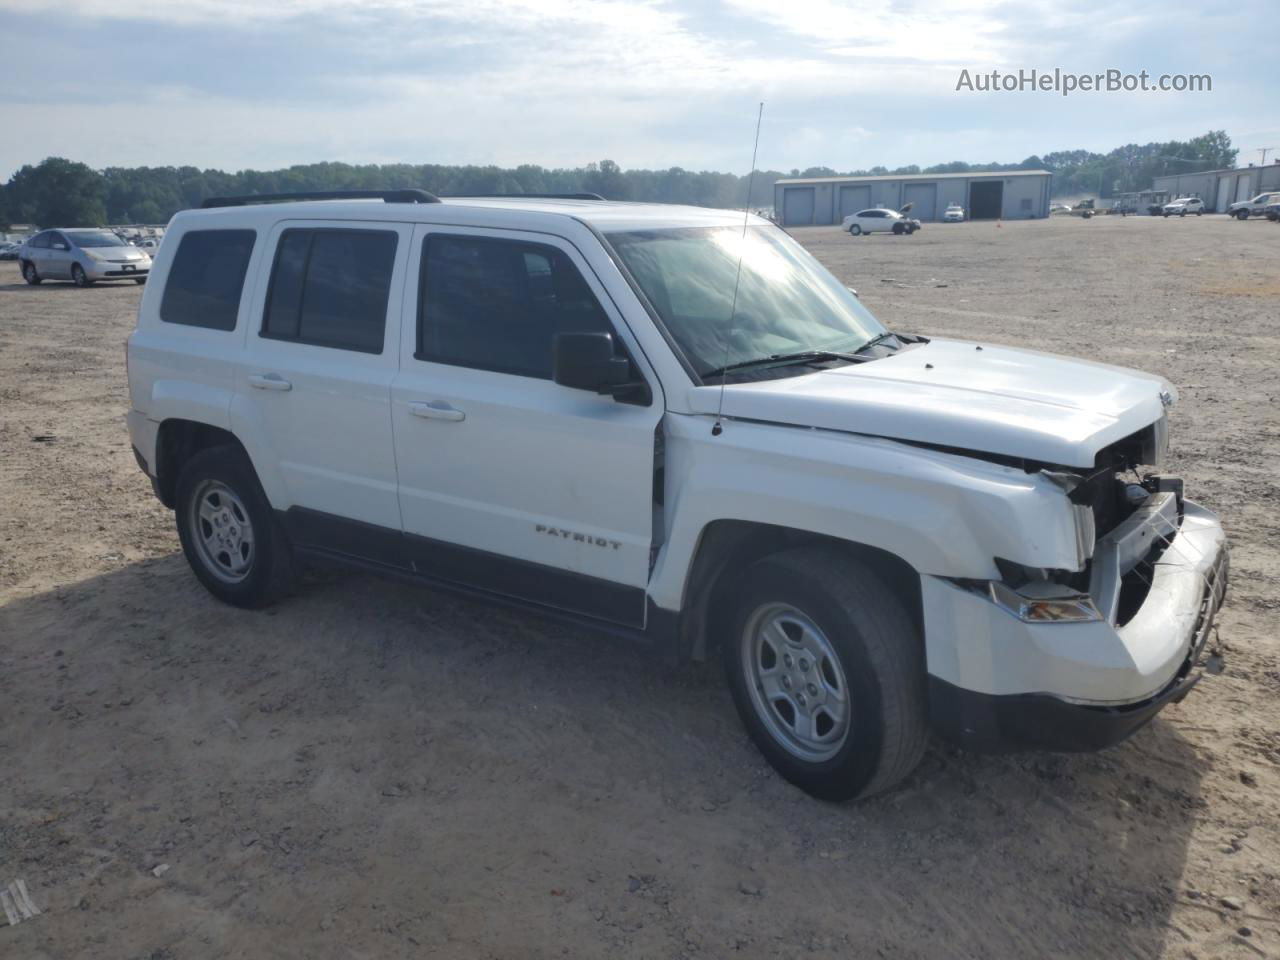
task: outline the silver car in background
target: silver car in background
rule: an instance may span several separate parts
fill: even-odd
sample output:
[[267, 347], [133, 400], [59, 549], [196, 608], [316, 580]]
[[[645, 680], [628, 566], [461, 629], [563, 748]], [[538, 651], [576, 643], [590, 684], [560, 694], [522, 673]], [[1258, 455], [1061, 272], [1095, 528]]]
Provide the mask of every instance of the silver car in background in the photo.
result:
[[151, 257], [110, 231], [103, 229], [77, 229], [45, 230], [28, 239], [19, 251], [19, 259], [24, 279], [28, 284], [36, 285], [45, 280], [68, 280], [79, 286], [88, 286], [98, 281], [115, 280], [133, 280], [139, 284], [144, 283], [152, 264]]

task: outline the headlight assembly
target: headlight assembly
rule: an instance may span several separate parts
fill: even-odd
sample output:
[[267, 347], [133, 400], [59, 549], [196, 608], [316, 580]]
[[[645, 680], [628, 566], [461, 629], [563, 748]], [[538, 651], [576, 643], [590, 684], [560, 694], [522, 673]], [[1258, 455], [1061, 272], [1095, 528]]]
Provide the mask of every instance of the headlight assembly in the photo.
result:
[[1024, 622], [1040, 623], [1101, 621], [1103, 617], [1091, 597], [1063, 585], [1048, 581], [1036, 581], [1015, 589], [998, 581], [989, 581], [988, 585], [989, 597], [993, 603]]

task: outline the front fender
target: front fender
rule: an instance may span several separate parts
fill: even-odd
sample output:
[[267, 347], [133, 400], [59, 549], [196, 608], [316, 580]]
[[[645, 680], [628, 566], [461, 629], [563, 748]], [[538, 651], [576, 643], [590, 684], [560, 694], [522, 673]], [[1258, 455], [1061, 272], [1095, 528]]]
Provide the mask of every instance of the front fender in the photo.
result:
[[704, 529], [717, 520], [741, 520], [774, 525], [842, 539], [891, 552], [922, 574], [975, 579], [996, 579], [995, 556], [1033, 567], [1075, 569], [1079, 566], [1074, 518], [1064, 493], [1041, 475], [972, 458], [919, 448], [889, 440], [797, 427], [726, 420], [722, 434], [712, 437], [708, 417], [668, 416], [667, 426], [664, 540], [649, 588], [655, 604], [666, 609], [682, 609], [687, 575]]

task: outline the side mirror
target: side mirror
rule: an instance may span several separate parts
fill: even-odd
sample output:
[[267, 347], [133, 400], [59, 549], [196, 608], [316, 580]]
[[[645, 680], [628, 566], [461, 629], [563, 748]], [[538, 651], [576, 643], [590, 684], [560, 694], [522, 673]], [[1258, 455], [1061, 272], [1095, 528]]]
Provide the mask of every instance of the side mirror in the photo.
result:
[[847, 286], [846, 288], [855, 298], [859, 298], [858, 291], [852, 286]]
[[553, 381], [570, 388], [587, 390], [629, 400], [633, 394], [648, 396], [647, 385], [632, 378], [631, 362], [626, 358], [615, 354], [612, 334], [600, 332], [557, 333], [553, 339]]

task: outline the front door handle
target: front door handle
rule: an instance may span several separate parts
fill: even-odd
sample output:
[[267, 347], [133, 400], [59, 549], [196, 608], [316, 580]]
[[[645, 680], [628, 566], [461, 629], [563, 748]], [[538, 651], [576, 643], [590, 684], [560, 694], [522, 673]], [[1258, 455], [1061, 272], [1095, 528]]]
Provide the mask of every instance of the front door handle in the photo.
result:
[[288, 391], [292, 389], [292, 384], [275, 373], [262, 375], [256, 374], [248, 376], [249, 383], [253, 387], [259, 389], [281, 391]]
[[465, 419], [465, 413], [453, 407], [445, 401], [429, 401], [425, 402], [415, 402], [408, 404], [411, 414], [418, 417], [457, 422]]

